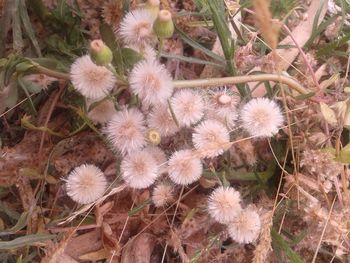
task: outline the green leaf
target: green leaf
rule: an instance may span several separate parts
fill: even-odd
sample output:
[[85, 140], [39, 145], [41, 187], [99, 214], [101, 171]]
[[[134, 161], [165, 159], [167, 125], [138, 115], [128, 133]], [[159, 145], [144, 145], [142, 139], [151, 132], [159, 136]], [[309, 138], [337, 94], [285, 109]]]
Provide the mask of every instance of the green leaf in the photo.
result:
[[303, 261], [299, 255], [292, 250], [287, 242], [276, 230], [272, 229], [271, 231], [272, 241], [272, 245], [274, 249], [274, 250], [283, 251], [290, 261], [294, 263], [303, 263]]
[[47, 68], [52, 69], [56, 69], [62, 64], [57, 59], [51, 58], [31, 58], [31, 61], [40, 65]]
[[298, 100], [305, 100], [310, 98], [314, 96], [315, 96], [316, 93], [314, 92], [309, 92], [309, 93], [296, 96], [295, 99]]
[[342, 150], [339, 155], [334, 158], [335, 161], [346, 164], [350, 164], [350, 152], [347, 148], [346, 150]]
[[350, 41], [350, 33], [347, 34], [339, 39], [330, 43], [325, 44], [324, 46], [318, 49], [317, 48], [317, 53], [316, 53], [318, 57], [326, 57], [331, 55], [335, 55], [332, 53], [338, 48], [344, 45], [349, 41]]
[[224, 6], [223, 1], [219, 0], [220, 1], [208, 1], [215, 29], [217, 33], [224, 53], [228, 70], [231, 75], [235, 75], [235, 71], [233, 63], [234, 45], [234, 41], [231, 36], [231, 33], [229, 29], [228, 24], [225, 18], [225, 10]]
[[0, 249], [14, 249], [19, 248], [25, 246], [35, 245], [36, 242], [44, 241], [48, 240], [53, 239], [57, 236], [56, 235], [50, 234], [31, 234], [33, 235], [28, 235], [20, 237], [10, 241], [0, 241]]
[[208, 56], [214, 59], [218, 62], [222, 64], [226, 64], [226, 63], [225, 59], [208, 49], [203, 46], [199, 44], [194, 40], [189, 37], [182, 31], [177, 27], [175, 26], [176, 33], [180, 36], [183, 41], [194, 48], [199, 50]]
[[128, 216], [130, 217], [136, 214], [142, 210], [147, 206], [151, 204], [151, 199], [148, 199], [146, 200], [142, 203], [136, 207], [132, 209], [132, 210], [128, 212]]
[[139, 53], [132, 49], [128, 48], [121, 48], [121, 52], [123, 60], [123, 62], [124, 66], [128, 68], [128, 69], [132, 69], [134, 65], [142, 59], [142, 57]]
[[171, 59], [175, 59], [193, 64], [198, 64], [214, 66], [217, 67], [222, 68], [225, 66], [222, 64], [220, 64], [209, 61], [203, 60], [193, 57], [188, 57], [180, 55], [173, 54], [161, 52], [161, 57], [163, 57]]
[[57, 184], [59, 181], [52, 176], [50, 175], [45, 175], [40, 173], [37, 169], [29, 168], [25, 167], [27, 168], [20, 168], [19, 171], [19, 175], [22, 176], [27, 177], [31, 180], [45, 180], [47, 183], [52, 184]]
[[331, 24], [335, 21], [338, 16], [334, 16], [324, 21], [319, 25], [315, 31], [313, 30], [311, 35], [308, 41], [306, 42], [305, 47], [307, 49], [309, 49], [313, 43], [313, 42], [317, 37], [319, 35]]
[[105, 23], [101, 23], [100, 27], [100, 31], [101, 37], [104, 43], [112, 50], [113, 54], [113, 63], [116, 67], [117, 72], [120, 74], [124, 74], [124, 69], [123, 58], [121, 49], [120, 45], [115, 37], [115, 35], [111, 27]]
[[16, 67], [16, 72], [24, 72], [34, 67], [34, 65], [29, 61], [24, 61], [22, 62], [17, 64]]
[[13, 234], [14, 234], [25, 227], [27, 224], [27, 220], [29, 213], [27, 212], [23, 212], [15, 225], [9, 229], [2, 231], [0, 231], [0, 236], [8, 235]]
[[24, 92], [29, 101], [31, 108], [34, 114], [37, 114], [37, 112], [34, 104], [29, 93], [25, 84], [21, 78], [19, 78], [18, 77], [17, 82]]

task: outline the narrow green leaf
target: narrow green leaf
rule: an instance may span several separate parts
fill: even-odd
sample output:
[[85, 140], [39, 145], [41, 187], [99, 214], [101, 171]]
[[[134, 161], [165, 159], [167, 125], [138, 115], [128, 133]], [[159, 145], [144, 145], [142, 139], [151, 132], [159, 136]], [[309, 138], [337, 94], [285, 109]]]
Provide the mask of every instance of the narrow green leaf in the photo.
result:
[[33, 114], [37, 114], [37, 111], [33, 102], [29, 93], [25, 84], [21, 78], [19, 78], [18, 77], [17, 82], [24, 92], [26, 96], [27, 97], [33, 112], [35, 113]]
[[13, 210], [9, 207], [7, 206], [5, 202], [1, 202], [0, 200], [0, 211], [4, 213], [9, 217], [14, 220], [18, 221], [19, 217], [20, 219], [20, 214], [17, 212]]
[[314, 96], [315, 96], [316, 93], [314, 92], [309, 92], [309, 93], [296, 96], [295, 99], [298, 100], [305, 100], [310, 98]]
[[318, 57], [333, 55], [334, 55], [334, 50], [340, 47], [350, 41], [350, 33], [349, 33], [337, 40], [327, 44], [317, 50], [317, 53], [316, 53]]
[[16, 52], [17, 53], [21, 54], [24, 46], [24, 44], [22, 36], [21, 22], [19, 8], [19, 1], [21, 0], [15, 0], [15, 6], [13, 10], [12, 30], [13, 38], [13, 48]]
[[175, 29], [177, 33], [181, 38], [186, 43], [194, 48], [199, 50], [208, 56], [214, 59], [218, 62], [222, 64], [226, 64], [226, 63], [225, 59], [208, 49], [201, 45], [196, 42], [196, 41], [189, 37], [182, 31], [177, 27], [175, 27]]
[[313, 21], [312, 30], [312, 34], [315, 34], [319, 23], [319, 18], [322, 10], [325, 3], [325, 1], [323, 0], [321, 0], [319, 4], [319, 7], [316, 13]]
[[20, 0], [19, 7], [20, 15], [24, 29], [26, 33], [31, 41], [32, 45], [33, 45], [38, 56], [40, 57], [42, 56], [40, 47], [35, 35], [29, 16], [27, 12], [27, 8], [26, 5], [25, 0]]
[[27, 212], [23, 212], [15, 225], [9, 229], [5, 230], [0, 232], [0, 236], [8, 235], [10, 234], [14, 234], [18, 231], [24, 228], [27, 224], [27, 220], [29, 213]]
[[216, 63], [209, 61], [203, 60], [193, 57], [189, 57], [173, 54], [161, 52], [161, 57], [163, 57], [171, 59], [175, 59], [193, 64], [197, 64], [208, 65], [217, 67], [222, 68], [224, 67], [224, 65]]
[[124, 74], [124, 69], [123, 58], [120, 45], [119, 44], [112, 29], [108, 24], [102, 23], [100, 26], [100, 31], [101, 37], [105, 44], [112, 50], [113, 54], [113, 63], [116, 67], [117, 72], [120, 74]]
[[19, 248], [25, 246], [35, 245], [34, 243], [48, 240], [53, 239], [57, 236], [56, 235], [50, 234], [31, 234], [33, 235], [28, 235], [20, 237], [10, 241], [0, 241], [0, 249], [14, 249]]
[[123, 60], [124, 66], [130, 69], [132, 69], [134, 65], [142, 59], [142, 57], [139, 53], [132, 49], [128, 48], [121, 48], [121, 52]]
[[306, 42], [305, 47], [307, 49], [309, 49], [318, 35], [322, 33], [327, 27], [335, 21], [338, 16], [336, 15], [322, 22], [315, 31], [313, 31], [308, 41]]
[[128, 216], [130, 217], [136, 214], [142, 210], [147, 206], [151, 204], [151, 199], [148, 199], [146, 200], [142, 203], [136, 207], [132, 209], [132, 210], [128, 212]]
[[16, 67], [16, 72], [21, 73], [19, 72], [24, 72], [28, 70], [33, 67], [35, 66], [29, 61], [24, 61], [22, 62], [17, 64]]
[[226, 22], [224, 12], [225, 14], [224, 4], [223, 6], [223, 1], [219, 0], [221, 1], [208, 1], [215, 29], [217, 33], [224, 53], [228, 70], [231, 75], [235, 75], [235, 70], [233, 65], [234, 43], [234, 42], [231, 36], [231, 33]]
[[291, 249], [289, 245], [283, 238], [276, 230], [272, 229], [271, 231], [272, 241], [273, 248], [279, 250], [279, 251], [283, 251], [290, 261], [294, 263], [303, 263], [303, 261], [300, 256]]

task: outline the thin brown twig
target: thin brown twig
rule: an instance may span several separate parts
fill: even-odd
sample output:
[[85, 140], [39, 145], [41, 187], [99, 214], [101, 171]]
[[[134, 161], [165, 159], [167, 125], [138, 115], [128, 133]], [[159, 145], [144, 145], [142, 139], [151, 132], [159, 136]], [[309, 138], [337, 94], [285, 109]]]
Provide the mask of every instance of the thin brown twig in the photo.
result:
[[[175, 211], [173, 216], [172, 219], [170, 226], [170, 231], [172, 231], [172, 229], [175, 219], [176, 215], [180, 202], [181, 201], [184, 190], [184, 186], [182, 186], [180, 194], [178, 199], [176, 205]], [[166, 244], [164, 250], [161, 263], [163, 263], [165, 259], [166, 252], [167, 250], [168, 244]]]
[[[146, 230], [153, 224], [162, 216], [176, 204], [177, 204], [177, 202], [172, 204], [161, 213], [149, 223], [134, 236], [129, 240], [133, 240], [135, 239]], [[182, 196], [181, 201], [184, 198], [198, 187], [198, 185], [196, 185], [192, 188]], [[120, 249], [122, 250], [126, 245], [126, 244]]]
[[326, 220], [325, 225], [322, 231], [321, 236], [316, 249], [315, 253], [313, 257], [312, 263], [315, 263], [316, 261], [317, 255], [319, 250], [321, 246], [322, 240], [329, 222], [333, 209], [337, 196], [335, 196], [332, 203], [331, 207]]
[[[64, 90], [65, 84], [61, 83], [59, 89], [55, 95], [49, 109], [44, 123], [44, 127], [47, 127], [48, 124], [55, 107], [60, 97]], [[41, 160], [42, 150], [46, 133], [46, 132], [43, 131], [41, 137], [39, 149], [38, 153], [39, 159], [40, 160]]]

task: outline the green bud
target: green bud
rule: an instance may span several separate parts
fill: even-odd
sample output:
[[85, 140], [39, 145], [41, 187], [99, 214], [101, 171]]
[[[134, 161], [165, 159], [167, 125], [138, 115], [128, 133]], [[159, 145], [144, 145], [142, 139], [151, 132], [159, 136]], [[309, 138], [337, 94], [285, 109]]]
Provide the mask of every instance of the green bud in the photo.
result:
[[105, 43], [101, 40], [93, 40], [90, 44], [90, 56], [93, 62], [98, 65], [103, 66], [105, 66], [111, 63], [113, 59], [113, 55], [112, 52], [108, 46], [104, 44]]
[[160, 10], [158, 16], [153, 25], [153, 30], [158, 37], [162, 39], [172, 37], [174, 30], [174, 26], [171, 13], [167, 10]]
[[158, 0], [148, 0], [145, 5], [144, 7], [152, 16], [155, 19], [158, 15], [160, 8], [159, 9], [160, 3], [160, 1]]

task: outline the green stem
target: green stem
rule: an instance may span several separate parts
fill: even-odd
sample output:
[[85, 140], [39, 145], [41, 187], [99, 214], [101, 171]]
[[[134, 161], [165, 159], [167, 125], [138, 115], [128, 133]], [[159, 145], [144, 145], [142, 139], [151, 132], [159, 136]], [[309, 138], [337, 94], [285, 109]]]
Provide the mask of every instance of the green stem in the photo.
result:
[[35, 70], [39, 73], [45, 74], [45, 75], [59, 79], [70, 80], [70, 75], [67, 73], [60, 72], [49, 69], [42, 66], [38, 64], [34, 64], [35, 68]]
[[306, 94], [311, 93], [297, 82], [293, 79], [288, 77], [276, 74], [259, 74], [257, 75], [242, 76], [228, 77], [218, 78], [202, 79], [192, 80], [174, 81], [173, 83], [175, 88], [186, 88], [197, 87], [201, 86], [204, 87], [213, 86], [217, 86], [231, 84], [237, 84], [251, 82], [269, 81], [273, 81], [288, 85], [291, 88], [295, 90], [301, 94]]
[[[275, 74], [260, 74], [256, 75], [240, 76], [217, 78], [202, 79], [192, 80], [188, 80], [174, 81], [174, 88], [189, 88], [200, 87], [217, 86], [231, 84], [238, 84], [252, 82], [269, 81], [273, 81], [288, 85], [288, 86], [296, 91], [301, 94], [307, 94], [311, 92], [296, 81], [292, 78], [281, 75]], [[70, 74], [56, 71], [44, 67], [40, 65], [34, 65], [37, 72], [53, 77], [66, 80], [70, 80]], [[127, 85], [127, 83], [121, 80], [117, 80], [117, 85]]]
[[163, 38], [159, 38], [159, 46], [157, 55], [157, 59], [159, 59], [161, 55], [163, 48], [164, 43], [164, 39]]

